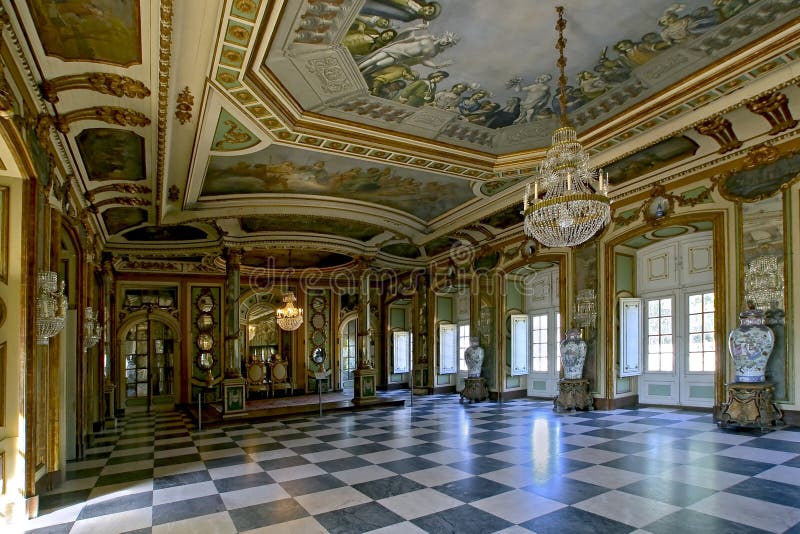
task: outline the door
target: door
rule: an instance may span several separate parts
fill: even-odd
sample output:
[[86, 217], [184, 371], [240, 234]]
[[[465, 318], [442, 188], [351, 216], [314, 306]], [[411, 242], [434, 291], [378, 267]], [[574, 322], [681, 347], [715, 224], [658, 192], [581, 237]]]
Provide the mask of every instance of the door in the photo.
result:
[[710, 234], [702, 236], [679, 239], [657, 246], [653, 246], [639, 257], [639, 279], [644, 305], [643, 345], [645, 349], [644, 369], [639, 390], [641, 403], [706, 407], [714, 406], [714, 373], [716, 364], [717, 350], [714, 327], [715, 309]]
[[528, 396], [551, 397], [558, 393], [558, 382], [560, 370], [560, 360], [559, 356], [561, 329], [559, 278], [559, 267], [552, 267], [535, 273], [526, 282], [527, 293], [526, 306], [528, 310], [530, 334], [530, 357], [527, 390]]
[[150, 410], [153, 405], [174, 405], [174, 364], [175, 336], [172, 328], [159, 320], [147, 318], [130, 325], [124, 336], [122, 351], [126, 407]]
[[345, 393], [352, 394], [354, 385], [354, 372], [357, 366], [357, 317], [352, 317], [343, 324], [340, 329], [340, 363], [339, 367], [340, 371], [339, 382]]

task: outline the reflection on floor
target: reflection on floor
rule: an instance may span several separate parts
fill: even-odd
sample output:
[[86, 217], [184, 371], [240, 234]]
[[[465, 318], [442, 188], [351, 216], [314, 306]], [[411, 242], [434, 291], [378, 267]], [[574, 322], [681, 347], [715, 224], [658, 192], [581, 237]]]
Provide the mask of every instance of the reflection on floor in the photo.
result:
[[500, 403], [459, 404], [457, 395], [416, 397], [412, 407], [296, 417], [260, 423], [235, 423], [199, 432], [178, 412], [130, 416], [115, 431], [97, 435], [85, 460], [68, 464], [68, 481], [59, 489], [40, 498], [41, 516], [23, 525], [33, 532], [274, 533], [387, 533], [448, 532], [485, 534], [490, 532], [585, 533], [709, 533], [800, 532], [800, 428], [788, 427], [769, 433], [717, 429], [708, 413], [674, 409], [650, 408], [569, 414], [553, 414], [552, 402], [521, 399]]

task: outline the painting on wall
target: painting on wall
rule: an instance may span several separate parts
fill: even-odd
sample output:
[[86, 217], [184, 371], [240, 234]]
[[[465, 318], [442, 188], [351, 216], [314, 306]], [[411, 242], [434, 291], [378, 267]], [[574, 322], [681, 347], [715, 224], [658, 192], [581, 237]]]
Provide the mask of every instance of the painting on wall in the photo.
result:
[[[341, 42], [351, 54], [372, 95], [416, 107], [429, 106], [453, 112], [462, 120], [494, 129], [541, 120], [558, 115], [561, 109], [554, 49], [556, 12], [542, 9], [539, 17], [533, 16], [530, 0], [504, 0], [502, 6], [496, 2], [452, 0], [429, 1], [367, 0]], [[633, 4], [625, 0], [605, 0], [600, 10], [581, 2], [566, 0], [565, 4], [569, 61], [567, 65], [566, 112], [574, 111], [636, 78], [634, 72], [660, 56], [686, 47], [700, 50], [671, 63], [662, 62], [666, 70], [681, 70], [690, 58], [698, 67], [711, 61], [710, 53], [726, 40], [701, 38], [735, 16], [743, 31], [736, 36], [752, 38], [756, 28], [765, 23], [757, 0], [739, 1], [686, 0], [678, 4], [670, 0], [642, 0]], [[326, 5], [315, 10], [316, 16], [306, 18], [298, 31], [297, 41], [311, 43], [330, 26], [323, 15], [336, 13], [339, 7]], [[774, 9], [784, 13], [797, 7], [787, 2]], [[667, 72], [658, 77], [663, 85], [670, 76]], [[747, 16], [745, 10], [761, 16]]]
[[258, 216], [242, 217], [240, 221], [242, 230], [249, 233], [256, 232], [312, 232], [347, 237], [363, 241], [367, 241], [384, 232], [382, 227], [362, 222], [336, 218], [298, 215], [281, 215], [280, 217], [268, 216]]
[[133, 207], [112, 207], [102, 212], [102, 217], [109, 235], [112, 235], [131, 227], [139, 225], [147, 220], [147, 211], [141, 208]]
[[681, 135], [667, 139], [607, 166], [604, 170], [608, 173], [608, 180], [610, 185], [619, 185], [694, 155], [699, 147], [693, 140]]
[[797, 171], [800, 161], [800, 154], [793, 154], [779, 159], [773, 163], [755, 168], [734, 173], [724, 179], [720, 183], [720, 193], [729, 200], [751, 202], [770, 197], [782, 189], [787, 188], [800, 178]]
[[119, 129], [103, 128], [84, 129], [76, 138], [79, 150], [90, 180], [100, 181], [115, 180], [131, 180], [136, 181], [145, 179], [144, 146], [144, 138], [133, 132]]
[[238, 156], [211, 156], [202, 190], [201, 196], [256, 194], [262, 193], [315, 195], [357, 200], [400, 210], [427, 221], [439, 216], [475, 197], [470, 180], [438, 175], [426, 172], [378, 164], [363, 168], [364, 161], [338, 157], [332, 157], [296, 148], [276, 145], [254, 153]]
[[84, 61], [106, 63], [128, 67], [142, 62], [140, 25], [140, 11], [139, 0], [28, 0], [28, 6], [45, 53], [66, 61]]

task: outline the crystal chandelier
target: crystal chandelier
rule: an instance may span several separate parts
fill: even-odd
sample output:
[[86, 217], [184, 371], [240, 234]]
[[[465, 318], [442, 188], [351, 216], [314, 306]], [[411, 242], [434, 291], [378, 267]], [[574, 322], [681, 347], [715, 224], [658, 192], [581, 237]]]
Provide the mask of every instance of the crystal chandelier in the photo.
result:
[[784, 281], [782, 267], [777, 256], [760, 256], [751, 261], [745, 268], [744, 281], [745, 302], [752, 302], [756, 308], [761, 310], [776, 309], [783, 309], [783, 303]]
[[35, 321], [37, 345], [47, 345], [50, 338], [54, 336], [64, 328], [66, 319], [66, 313], [68, 305], [67, 298], [64, 294], [64, 282], [59, 283], [57, 273], [50, 271], [40, 271], [37, 276], [36, 316]]
[[101, 334], [101, 326], [98, 321], [95, 313], [92, 307], [86, 307], [84, 311], [84, 342], [85, 350], [94, 347], [99, 341]]
[[279, 327], [284, 330], [291, 331], [296, 330], [303, 322], [303, 309], [296, 306], [296, 299], [293, 292], [289, 291], [283, 298], [284, 305], [276, 310], [276, 320]]
[[575, 312], [573, 318], [576, 325], [584, 328], [594, 324], [596, 317], [596, 301], [594, 289], [583, 289], [578, 291], [575, 304]]
[[[556, 26], [559, 36], [556, 47], [559, 52], [558, 66], [560, 74], [559, 79], [560, 127], [552, 133], [551, 147], [547, 150], [545, 159], [539, 166], [539, 176], [533, 181], [533, 195], [530, 182], [526, 188], [523, 200], [524, 232], [547, 247], [572, 247], [587, 241], [610, 220], [610, 202], [607, 196], [607, 174], [597, 173], [589, 167], [589, 158], [577, 138], [576, 130], [568, 124], [566, 116], [566, 83], [564, 50], [566, 41], [562, 35], [567, 22], [563, 17], [563, 6], [556, 8], [559, 18]], [[544, 194], [543, 198], [539, 199], [540, 186]]]

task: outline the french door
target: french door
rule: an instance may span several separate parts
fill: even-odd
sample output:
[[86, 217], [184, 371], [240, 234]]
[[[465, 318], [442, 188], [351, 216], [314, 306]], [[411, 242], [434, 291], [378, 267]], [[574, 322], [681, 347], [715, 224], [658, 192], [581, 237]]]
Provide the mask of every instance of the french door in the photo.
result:
[[135, 323], [125, 332], [122, 344], [122, 352], [124, 375], [124, 390], [127, 408], [144, 407], [149, 411], [153, 404], [174, 404], [174, 368], [175, 336], [172, 328], [159, 320], [146, 318]]

